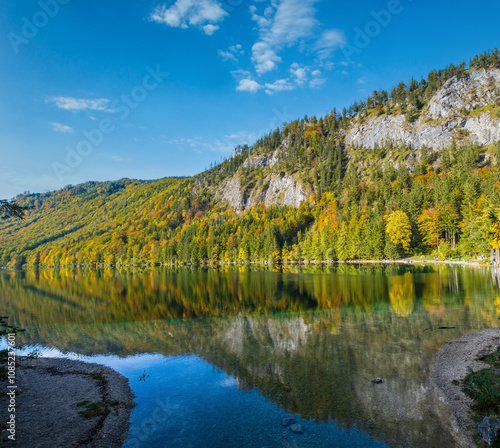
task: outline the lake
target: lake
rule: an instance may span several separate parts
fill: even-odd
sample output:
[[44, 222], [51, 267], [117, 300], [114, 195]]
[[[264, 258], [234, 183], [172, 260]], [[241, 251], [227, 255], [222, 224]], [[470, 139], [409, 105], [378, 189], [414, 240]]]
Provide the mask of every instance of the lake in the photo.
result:
[[[0, 271], [0, 297], [2, 314], [9, 317], [9, 322], [27, 330], [17, 339], [26, 346], [22, 353], [38, 352], [43, 356], [62, 356], [106, 364], [128, 377], [136, 396], [126, 448], [167, 447], [455, 447], [453, 422], [441, 395], [429, 379], [435, 357], [443, 345], [467, 332], [498, 326], [500, 315], [499, 271], [491, 269], [451, 266], [340, 265], [336, 266], [276, 266], [272, 267], [228, 266], [213, 268], [94, 270], [61, 269], [57, 270]], [[303, 434], [297, 434], [281, 424], [284, 418], [292, 418], [303, 426]], [[380, 385], [371, 381], [378, 377], [384, 379]]]

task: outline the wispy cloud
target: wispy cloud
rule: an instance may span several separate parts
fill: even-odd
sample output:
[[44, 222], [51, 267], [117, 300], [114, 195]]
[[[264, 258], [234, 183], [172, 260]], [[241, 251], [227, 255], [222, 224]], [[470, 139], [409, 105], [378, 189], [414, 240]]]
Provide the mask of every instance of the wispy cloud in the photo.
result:
[[259, 31], [259, 40], [252, 46], [252, 59], [257, 73], [262, 74], [277, 69], [277, 64], [283, 61], [279, 55], [284, 48], [294, 46], [302, 39], [311, 37], [320, 24], [315, 17], [316, 11], [313, 6], [318, 0], [273, 0], [261, 15], [256, 6], [252, 4], [250, 11], [252, 18], [257, 24]]
[[330, 29], [324, 31], [318, 39], [314, 46], [314, 48], [318, 55], [320, 59], [326, 59], [330, 57], [333, 52], [343, 46], [346, 42], [346, 38], [344, 32], [340, 30], [336, 29]]
[[237, 56], [242, 55], [245, 53], [243, 52], [241, 44], [236, 44], [238, 45], [231, 46], [226, 50], [218, 50], [218, 55], [222, 57], [224, 61], [231, 60], [237, 62], [238, 60]]
[[200, 153], [204, 150], [226, 154], [230, 154], [237, 145], [252, 145], [259, 137], [259, 135], [255, 133], [244, 131], [240, 131], [230, 134], [224, 135], [224, 137], [211, 142], [205, 141], [201, 137], [172, 139], [164, 135], [160, 136], [160, 141], [164, 144], [174, 146], [178, 149], [182, 150], [186, 148], [189, 148], [195, 152]]
[[308, 85], [309, 85], [310, 88], [319, 88], [323, 86], [326, 82], [327, 80], [324, 78], [315, 78], [311, 80], [310, 80]]
[[318, 88], [322, 86], [326, 83], [326, 79], [321, 77], [323, 73], [320, 69], [314, 69], [309, 66], [305, 66], [297, 63], [293, 63], [290, 68], [290, 72], [297, 86], [302, 87]]
[[306, 83], [308, 76], [309, 68], [301, 65], [297, 63], [294, 63], [290, 68], [290, 72], [295, 81], [298, 86], [302, 86]]
[[185, 29], [193, 26], [203, 30], [207, 35], [211, 35], [219, 29], [219, 24], [228, 15], [219, 2], [215, 0], [177, 0], [173, 5], [167, 6], [167, 4], [156, 7], [150, 15], [150, 19], [155, 22], [165, 24], [171, 27]]
[[265, 91], [268, 95], [272, 95], [276, 92], [278, 92], [294, 90], [296, 87], [290, 83], [288, 79], [280, 79], [271, 84], [272, 83], [266, 83], [265, 86], [266, 90]]
[[46, 101], [52, 103], [53, 103], [59, 108], [64, 110], [79, 111], [89, 110], [98, 111], [103, 111], [107, 110], [107, 106], [111, 100], [102, 98], [100, 99], [87, 99], [68, 97], [54, 97]]
[[[322, 73], [331, 69], [333, 63], [328, 59], [332, 56], [333, 52], [345, 44], [345, 37], [343, 31], [336, 29], [326, 29], [318, 18], [316, 5], [321, 0], [257, 0], [249, 9], [253, 21], [256, 25], [258, 36], [252, 47], [251, 56], [255, 76], [248, 72], [244, 76], [237, 72], [232, 72], [238, 82], [237, 91], [254, 93], [263, 89], [267, 94], [271, 95], [277, 92], [289, 91], [299, 88], [318, 88], [326, 84], [326, 78], [322, 77]], [[306, 64], [295, 63], [290, 66], [289, 73], [285, 74], [280, 66], [293, 54], [299, 59], [309, 58]], [[238, 60], [230, 50], [218, 53], [225, 59]], [[278, 73], [274, 80], [260, 80], [271, 75], [272, 71]]]
[[74, 132], [74, 129], [72, 127], [55, 122], [51, 124], [52, 126], [53, 131], [63, 133], [70, 133]]

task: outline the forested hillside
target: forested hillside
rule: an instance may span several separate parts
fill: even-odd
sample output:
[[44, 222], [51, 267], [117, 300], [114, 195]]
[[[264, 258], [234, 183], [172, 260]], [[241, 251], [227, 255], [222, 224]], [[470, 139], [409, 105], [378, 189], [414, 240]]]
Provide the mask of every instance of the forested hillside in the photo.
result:
[[500, 247], [500, 67], [498, 50], [474, 57], [469, 63], [431, 72], [426, 80], [403, 82], [392, 89], [378, 91], [338, 113], [335, 109], [323, 118], [309, 117], [288, 123], [249, 147], [238, 147], [231, 158], [194, 177], [165, 179], [144, 182], [125, 179], [114, 182], [90, 182], [49, 193], [21, 195], [17, 199], [19, 204], [32, 206], [24, 220], [8, 220], [0, 223], [0, 265], [10, 267], [114, 264], [152, 264], [251, 261], [292, 261], [378, 259], [437, 252], [441, 257], [485, 254]]

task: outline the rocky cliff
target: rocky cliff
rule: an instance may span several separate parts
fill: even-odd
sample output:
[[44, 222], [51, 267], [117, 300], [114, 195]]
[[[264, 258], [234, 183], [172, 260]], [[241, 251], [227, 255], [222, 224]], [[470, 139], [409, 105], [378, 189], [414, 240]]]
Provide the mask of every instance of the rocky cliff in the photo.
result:
[[491, 144], [500, 140], [500, 117], [497, 113], [500, 109], [495, 106], [500, 97], [500, 70], [496, 69], [472, 71], [463, 78], [452, 78], [434, 95], [416, 121], [409, 123], [406, 115], [383, 115], [366, 120], [356, 119], [346, 135], [346, 145], [367, 148], [373, 148], [377, 145], [382, 145], [388, 142], [405, 145], [415, 149], [425, 146], [434, 149], [438, 149], [450, 146], [453, 139], [460, 139], [467, 138], [472, 142], [482, 146]]
[[[437, 151], [451, 146], [454, 140], [459, 144], [469, 142], [483, 147], [500, 141], [500, 69], [472, 69], [459, 76], [452, 77], [428, 100], [423, 108], [411, 120], [406, 113], [389, 113], [383, 108], [355, 115], [350, 119], [346, 127], [338, 133], [347, 153], [352, 149], [363, 149], [370, 150], [388, 144], [418, 150], [424, 146]], [[266, 206], [277, 205], [284, 205], [297, 207], [313, 193], [314, 187], [305, 180], [306, 176], [304, 170], [291, 173], [279, 166], [280, 157], [288, 151], [292, 143], [290, 138], [285, 138], [278, 148], [264, 154], [260, 153], [250, 155], [233, 175], [225, 179], [215, 192], [215, 197], [222, 202], [226, 202], [237, 211], [246, 210], [263, 202]], [[369, 158], [368, 154], [362, 158], [361, 168], [365, 168]], [[399, 105], [394, 103], [392, 110], [397, 110]], [[410, 154], [414, 160], [418, 154]], [[311, 124], [305, 121], [304, 128]], [[399, 164], [393, 160], [394, 167]], [[305, 143], [304, 151], [308, 148]]]
[[[273, 205], [284, 205], [297, 207], [312, 194], [311, 187], [303, 184], [297, 175], [280, 173], [273, 169], [278, 160], [278, 153], [287, 149], [283, 147], [269, 155], [252, 155], [242, 165], [239, 171], [223, 183], [215, 195], [221, 201], [226, 202], [237, 211], [248, 209], [263, 202], [267, 207]], [[260, 175], [256, 181], [244, 184], [244, 172], [258, 172]]]

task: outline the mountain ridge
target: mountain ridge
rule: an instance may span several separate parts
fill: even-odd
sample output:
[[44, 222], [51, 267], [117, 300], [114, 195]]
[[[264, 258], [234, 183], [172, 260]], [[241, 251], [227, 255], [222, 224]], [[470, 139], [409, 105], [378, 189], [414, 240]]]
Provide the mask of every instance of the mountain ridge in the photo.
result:
[[468, 69], [462, 64], [431, 72], [426, 80], [401, 83], [389, 92], [381, 90], [339, 113], [335, 109], [324, 118], [308, 117], [288, 123], [258, 141], [252, 146], [237, 147], [231, 158], [195, 176], [143, 182], [125, 179], [113, 182], [90, 182], [49, 193], [19, 196], [18, 202], [34, 207], [23, 221], [0, 222], [0, 265], [11, 267], [30, 266], [164, 264], [194, 262], [343, 260], [347, 259], [395, 257], [405, 254], [434, 252], [444, 256], [483, 253], [500, 247], [500, 179], [497, 166], [500, 156], [500, 64], [498, 50], [474, 57]]

